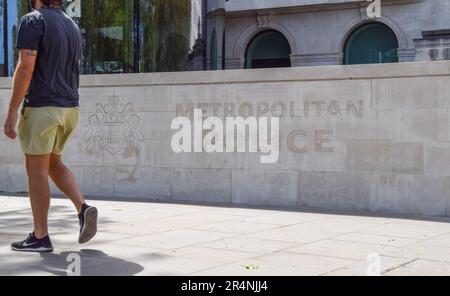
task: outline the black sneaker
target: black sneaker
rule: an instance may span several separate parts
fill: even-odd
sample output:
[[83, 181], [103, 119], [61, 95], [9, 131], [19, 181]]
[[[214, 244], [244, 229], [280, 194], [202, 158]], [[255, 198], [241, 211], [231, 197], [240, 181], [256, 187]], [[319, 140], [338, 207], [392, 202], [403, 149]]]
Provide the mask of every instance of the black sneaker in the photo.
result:
[[34, 234], [34, 232], [29, 234], [28, 238], [23, 241], [15, 242], [11, 244], [11, 249], [15, 251], [28, 252], [52, 252], [53, 248], [52, 244], [48, 235], [45, 237], [41, 239], [37, 239]]
[[97, 231], [97, 221], [98, 213], [97, 208], [86, 205], [88, 204], [83, 204], [81, 212], [78, 216], [80, 223], [80, 233], [78, 242], [81, 244], [87, 243], [89, 241], [96, 235]]

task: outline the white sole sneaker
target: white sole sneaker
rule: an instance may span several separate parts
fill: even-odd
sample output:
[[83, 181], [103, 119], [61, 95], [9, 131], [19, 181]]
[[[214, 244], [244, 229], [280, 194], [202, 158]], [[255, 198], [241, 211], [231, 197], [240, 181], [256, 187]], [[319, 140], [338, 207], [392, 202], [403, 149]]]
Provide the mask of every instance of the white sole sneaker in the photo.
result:
[[52, 248], [41, 247], [37, 248], [20, 248], [11, 247], [11, 250], [19, 252], [27, 252], [44, 253], [53, 252], [54, 249]]
[[97, 208], [93, 207], [90, 207], [84, 211], [84, 224], [80, 232], [78, 243], [82, 244], [89, 242], [96, 234], [97, 232], [97, 224], [98, 212]]

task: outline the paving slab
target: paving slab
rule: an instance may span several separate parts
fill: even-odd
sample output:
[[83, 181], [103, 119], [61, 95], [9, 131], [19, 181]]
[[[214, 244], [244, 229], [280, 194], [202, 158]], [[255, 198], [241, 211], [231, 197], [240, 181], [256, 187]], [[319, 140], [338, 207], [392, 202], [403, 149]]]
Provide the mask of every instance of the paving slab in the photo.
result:
[[407, 275], [450, 275], [450, 219], [407, 217], [389, 217], [327, 212], [296, 211], [268, 208], [235, 207], [208, 205], [97, 200], [89, 201], [98, 208], [100, 216], [98, 234], [92, 241], [84, 245], [77, 244], [78, 232], [78, 223], [74, 209], [68, 200], [57, 198], [52, 200], [49, 221], [50, 234], [56, 251], [50, 254], [17, 253], [10, 250], [10, 242], [24, 238], [33, 229], [28, 197], [0, 196], [0, 275], [49, 275], [64, 276], [70, 274], [72, 258], [79, 258], [81, 275], [170, 275], [239, 275], [250, 276], [259, 275], [358, 276], [373, 275], [373, 258], [379, 258], [379, 273], [386, 276]]
[[446, 275], [450, 274], [450, 263], [441, 262], [437, 261], [433, 261], [420, 259], [421, 260], [416, 260], [387, 272], [386, 275], [395, 276], [424, 276], [422, 275], [433, 276]]

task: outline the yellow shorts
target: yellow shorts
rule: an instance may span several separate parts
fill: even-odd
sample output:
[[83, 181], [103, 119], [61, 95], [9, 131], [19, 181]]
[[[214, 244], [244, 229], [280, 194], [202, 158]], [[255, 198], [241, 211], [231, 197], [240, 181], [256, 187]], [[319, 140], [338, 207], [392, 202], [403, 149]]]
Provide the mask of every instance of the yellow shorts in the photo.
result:
[[67, 142], [75, 130], [79, 120], [79, 108], [42, 107], [38, 108], [32, 108], [26, 107], [21, 113], [18, 126], [18, 132], [21, 146], [25, 155], [41, 155], [52, 154], [61, 155]]

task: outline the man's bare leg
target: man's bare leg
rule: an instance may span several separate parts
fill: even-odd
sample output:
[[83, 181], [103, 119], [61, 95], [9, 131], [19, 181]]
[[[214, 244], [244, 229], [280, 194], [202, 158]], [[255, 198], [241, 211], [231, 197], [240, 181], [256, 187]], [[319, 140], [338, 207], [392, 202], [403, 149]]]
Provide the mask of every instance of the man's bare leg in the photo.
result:
[[55, 154], [51, 154], [50, 157], [49, 168], [48, 173], [52, 180], [55, 184], [72, 202], [75, 206], [79, 214], [85, 201], [79, 186], [74, 176], [70, 170], [66, 167], [62, 161], [61, 156]]
[[50, 192], [48, 180], [48, 172], [50, 155], [42, 155], [38, 156], [26, 155], [26, 165], [29, 183], [30, 202], [32, 209], [34, 224], [34, 233], [36, 238], [40, 239], [48, 235], [48, 213], [50, 205]]
[[76, 208], [79, 215], [78, 216], [80, 220], [80, 233], [78, 241], [81, 244], [89, 241], [97, 234], [97, 221], [98, 213], [96, 208], [88, 206], [86, 203], [79, 186], [74, 176], [68, 168], [64, 164], [62, 161], [61, 156], [55, 154], [51, 154], [49, 164], [49, 175], [57, 187], [72, 201]]

